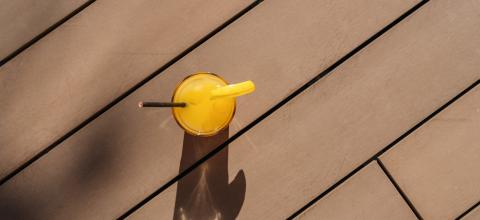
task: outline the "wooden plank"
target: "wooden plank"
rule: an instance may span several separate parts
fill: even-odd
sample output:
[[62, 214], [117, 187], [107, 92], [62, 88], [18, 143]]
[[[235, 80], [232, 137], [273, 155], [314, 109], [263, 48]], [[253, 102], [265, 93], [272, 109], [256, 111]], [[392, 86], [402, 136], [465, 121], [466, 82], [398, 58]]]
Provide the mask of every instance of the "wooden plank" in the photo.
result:
[[237, 0], [228, 2], [220, 0], [205, 1], [197, 0], [192, 1], [116, 0], [106, 0], [95, 3], [34, 45], [0, 69], [0, 109], [1, 114], [0, 133], [0, 177], [4, 176], [48, 146], [130, 88], [176, 56], [252, 2], [254, 0]]
[[[137, 220], [152, 219], [156, 219], [159, 217], [151, 214], [153, 213], [165, 213], [160, 217], [167, 219], [175, 219], [173, 210], [175, 209], [175, 203], [173, 202], [167, 203], [160, 200], [153, 200], [152, 202], [148, 203], [130, 216], [129, 215], [128, 219]], [[168, 188], [160, 195], [165, 199], [171, 201], [175, 201], [177, 188], [175, 184], [174, 186]]]
[[0, 60], [6, 57], [13, 52], [58, 21], [83, 4], [87, 2], [87, 0], [44, 0], [40, 1], [34, 0], [17, 0], [13, 1], [9, 0], [0, 0], [0, 23]]
[[[480, 19], [469, 19], [478, 13], [479, 9], [474, 0], [466, 1], [439, 0], [428, 3], [404, 21], [324, 78], [236, 140], [227, 148], [229, 156], [228, 168], [230, 175], [234, 176], [239, 170], [243, 170], [246, 180], [246, 190], [244, 202], [238, 218], [243, 219], [277, 219], [287, 217], [367, 160], [480, 77], [479, 54], [477, 48], [480, 43], [480, 38], [476, 37], [480, 32]], [[158, 212], [151, 207], [148, 212], [141, 215], [161, 218], [172, 213]], [[151, 201], [155, 204], [173, 204], [175, 201], [160, 195]], [[200, 168], [185, 177], [201, 173]]]
[[321, 200], [298, 217], [298, 219], [369, 219], [373, 220], [394, 219], [402, 220], [411, 219], [417, 219], [401, 196], [396, 190], [380, 167], [374, 162], [365, 167]]
[[[385, 154], [381, 158], [385, 165], [418, 210], [426, 219], [452, 219], [458, 216], [480, 199], [480, 190], [479, 186], [480, 180], [480, 148], [480, 85], [465, 95], [451, 106], [433, 118], [419, 129], [404, 140], [395, 148]], [[480, 5], [477, 3], [477, 14]]]
[[[176, 125], [168, 109], [138, 109], [137, 102], [145, 100], [169, 100], [176, 83], [189, 74], [203, 70], [219, 73], [229, 81], [234, 82], [250, 79], [256, 83], [257, 91], [253, 94], [239, 99], [236, 118], [230, 134], [236, 132], [301, 85], [330, 65], [414, 5], [417, 1], [402, 1], [365, 0], [352, 2], [348, 0], [310, 0], [301, 2], [285, 1], [265, 1], [243, 17], [171, 67], [74, 135], [10, 181], [0, 188], [0, 197], [15, 194], [14, 199], [0, 199], [15, 205], [25, 200], [38, 202], [40, 211], [46, 216], [88, 218], [95, 216], [110, 218], [129, 209], [178, 173], [182, 150], [183, 131]], [[88, 182], [75, 189], [64, 182]]]

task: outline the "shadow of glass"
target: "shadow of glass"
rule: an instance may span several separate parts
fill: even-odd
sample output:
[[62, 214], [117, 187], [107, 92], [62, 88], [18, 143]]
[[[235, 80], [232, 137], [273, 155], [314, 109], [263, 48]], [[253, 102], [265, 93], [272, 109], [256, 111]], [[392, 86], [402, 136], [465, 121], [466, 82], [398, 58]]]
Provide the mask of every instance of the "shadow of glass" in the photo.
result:
[[[240, 170], [232, 182], [228, 184], [228, 148], [224, 148], [223, 150], [194, 170], [186, 176], [178, 181], [174, 215], [174, 219], [236, 219], [245, 199], [246, 181], [243, 170]], [[183, 147], [180, 168], [180, 172], [187, 168], [203, 156], [228, 139], [229, 129], [227, 128], [216, 135], [209, 137], [204, 137], [194, 136], [186, 133], [184, 134]]]

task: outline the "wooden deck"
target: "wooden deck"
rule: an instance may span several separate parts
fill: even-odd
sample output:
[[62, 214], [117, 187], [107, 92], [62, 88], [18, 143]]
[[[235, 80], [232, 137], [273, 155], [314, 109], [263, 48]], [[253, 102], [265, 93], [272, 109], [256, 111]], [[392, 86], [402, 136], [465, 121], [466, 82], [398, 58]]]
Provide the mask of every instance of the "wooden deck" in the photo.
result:
[[[168, 1], [137, 0], [1, 1], [3, 6], [0, 10], [0, 211], [1, 219], [283, 219], [480, 219], [480, 10], [480, 0], [357, 0], [256, 1], [252, 0]], [[238, 99], [236, 114], [228, 130], [210, 138], [193, 137], [183, 133], [167, 109], [138, 109], [137, 102], [145, 100], [169, 101], [177, 82], [199, 70], [218, 73], [229, 82], [254, 81], [258, 90]]]

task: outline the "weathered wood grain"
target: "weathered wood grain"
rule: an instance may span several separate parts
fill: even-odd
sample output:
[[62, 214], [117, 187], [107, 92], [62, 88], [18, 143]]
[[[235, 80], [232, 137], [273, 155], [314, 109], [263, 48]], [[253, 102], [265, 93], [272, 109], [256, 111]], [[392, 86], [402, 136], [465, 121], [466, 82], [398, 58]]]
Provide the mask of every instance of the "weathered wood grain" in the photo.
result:
[[[210, 71], [220, 74], [232, 83], [250, 79], [257, 84], [257, 92], [239, 99], [235, 122], [230, 130], [230, 135], [253, 120], [292, 91], [323, 70], [414, 5], [417, 1], [403, 1], [363, 0], [354, 2], [347, 0], [299, 1], [266, 1], [214, 37], [88, 125], [10, 181], [0, 188], [0, 198], [10, 204], [18, 204], [20, 210], [27, 205], [22, 204], [25, 200], [36, 204], [36, 210], [43, 216], [63, 218], [111, 218], [129, 209], [178, 173], [182, 149], [183, 131], [178, 127], [167, 109], [137, 109], [138, 101], [153, 100], [168, 101], [176, 84], [189, 74], [199, 71]], [[94, 97], [100, 99], [103, 94], [93, 88]], [[115, 79], [125, 80], [115, 74]]]
[[346, 181], [316, 204], [305, 211], [298, 219], [369, 219], [373, 220], [396, 219], [400, 220], [413, 219], [417, 219], [406, 203], [377, 164], [372, 162]]
[[[452, 219], [458, 216], [480, 199], [480, 134], [480, 85], [465, 95], [401, 142], [393, 149], [380, 158], [389, 170], [400, 186], [421, 214], [427, 219]], [[470, 10], [479, 12], [480, 4]]]
[[248, 0], [225, 1], [221, 0], [201, 1], [202, 0], [182, 1], [169, 0], [165, 1], [145, 0], [134, 1], [126, 0], [102, 0], [95, 3], [51, 33], [10, 62], [0, 68], [0, 152], [0, 177], [4, 176], [54, 142], [137, 83], [176, 56], [252, 2]]
[[[235, 141], [229, 147], [229, 172], [232, 177], [240, 170], [244, 170], [246, 181], [246, 194], [244, 203], [239, 215], [239, 219], [274, 219], [287, 217], [379, 151], [475, 81], [480, 77], [479, 52], [480, 38], [477, 37], [480, 32], [480, 19], [470, 19], [478, 15], [479, 7], [473, 0], [467, 1], [439, 0], [428, 3], [404, 21], [324, 78]], [[168, 197], [164, 199], [161, 194], [145, 206], [154, 206], [138, 210], [150, 212], [141, 215], [161, 218], [172, 213], [157, 212], [155, 206], [175, 203]]]
[[0, 0], [0, 60], [1, 60], [29, 41], [55, 23], [86, 2], [88, 0], [44, 0], [40, 1], [36, 0]]

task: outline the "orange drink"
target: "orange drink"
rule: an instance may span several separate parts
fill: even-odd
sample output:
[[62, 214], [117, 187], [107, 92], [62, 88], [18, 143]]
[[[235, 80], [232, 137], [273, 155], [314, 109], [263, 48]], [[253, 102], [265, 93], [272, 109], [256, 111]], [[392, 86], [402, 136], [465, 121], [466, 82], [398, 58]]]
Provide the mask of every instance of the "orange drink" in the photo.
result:
[[225, 80], [214, 74], [210, 73], [197, 73], [185, 78], [176, 88], [172, 98], [172, 103], [185, 103], [185, 107], [179, 108], [172, 108], [174, 117], [178, 124], [187, 132], [194, 135], [203, 136], [212, 136], [228, 126], [234, 115], [236, 106], [236, 97], [253, 92], [255, 89], [253, 82], [249, 81], [229, 85]]

